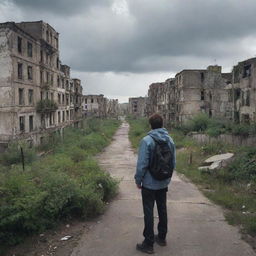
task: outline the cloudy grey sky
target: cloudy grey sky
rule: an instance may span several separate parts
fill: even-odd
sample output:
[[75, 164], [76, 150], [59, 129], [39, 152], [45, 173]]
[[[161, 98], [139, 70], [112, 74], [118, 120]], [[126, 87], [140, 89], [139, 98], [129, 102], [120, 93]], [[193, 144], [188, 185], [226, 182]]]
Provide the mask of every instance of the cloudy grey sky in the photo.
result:
[[60, 34], [60, 50], [62, 62], [71, 66], [73, 76], [82, 79], [85, 94], [102, 93], [111, 98], [118, 98], [122, 102], [127, 101], [129, 96], [142, 96], [146, 95], [149, 83], [163, 81], [182, 69], [191, 68], [205, 68], [209, 65], [214, 64], [222, 65], [225, 72], [229, 72], [236, 63], [245, 59], [256, 56], [256, 0], [135, 0], [0, 0], [0, 22], [13, 21], [17, 22], [21, 21], [42, 20], [52, 25]]

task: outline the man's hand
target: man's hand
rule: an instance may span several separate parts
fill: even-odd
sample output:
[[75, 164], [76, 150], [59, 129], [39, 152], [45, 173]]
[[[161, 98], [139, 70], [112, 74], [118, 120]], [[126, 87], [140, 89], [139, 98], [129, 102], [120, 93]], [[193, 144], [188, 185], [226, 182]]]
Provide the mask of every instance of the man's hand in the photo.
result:
[[143, 187], [139, 184], [136, 184], [138, 189], [141, 189]]

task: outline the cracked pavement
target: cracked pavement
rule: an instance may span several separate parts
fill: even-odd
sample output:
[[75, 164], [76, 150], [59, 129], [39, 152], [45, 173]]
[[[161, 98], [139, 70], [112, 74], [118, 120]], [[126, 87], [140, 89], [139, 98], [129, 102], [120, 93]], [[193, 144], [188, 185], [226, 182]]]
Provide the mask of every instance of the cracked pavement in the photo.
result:
[[[237, 227], [233, 227], [226, 222], [223, 214], [223, 210], [209, 201], [193, 184], [182, 179], [175, 173], [169, 187], [168, 196], [168, 213], [169, 221], [168, 225], [169, 231], [167, 237], [168, 247], [160, 247], [155, 244], [155, 255], [170, 256], [170, 255], [179, 256], [256, 256], [256, 254], [253, 250], [245, 241], [241, 240], [241, 236]], [[111, 203], [108, 209], [91, 228], [90, 232], [83, 235], [78, 245], [73, 251], [72, 256], [120, 256], [141, 255], [142, 253], [136, 251], [135, 247], [137, 242], [141, 242], [143, 239], [142, 235], [143, 227], [143, 215], [140, 191], [136, 187], [133, 179], [136, 163], [136, 156], [131, 147], [128, 137], [129, 126], [125, 121], [119, 129], [114, 137], [113, 141], [99, 157], [100, 165], [113, 176], [121, 180], [119, 194], [115, 200]], [[157, 224], [157, 214], [155, 211], [155, 227]]]

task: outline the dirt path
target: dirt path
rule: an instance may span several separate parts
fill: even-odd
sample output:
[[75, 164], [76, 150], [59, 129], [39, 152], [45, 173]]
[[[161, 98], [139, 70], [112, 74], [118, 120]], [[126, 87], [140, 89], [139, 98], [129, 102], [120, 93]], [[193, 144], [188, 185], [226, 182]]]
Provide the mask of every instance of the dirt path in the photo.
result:
[[[168, 194], [169, 230], [167, 239], [168, 243], [168, 247], [163, 247], [155, 246], [155, 255], [195, 256], [235, 256], [256, 255], [248, 244], [241, 240], [240, 235], [237, 228], [229, 225], [224, 221], [224, 217], [221, 208], [213, 204], [201, 194], [193, 184], [183, 181], [176, 175], [174, 175]], [[118, 198], [112, 203], [107, 211], [92, 228], [90, 232], [83, 235], [78, 245], [73, 251], [72, 256], [121, 256], [142, 255], [135, 250], [136, 243], [142, 241], [143, 217], [140, 192], [135, 186], [133, 179], [136, 161], [136, 157], [131, 148], [128, 138], [128, 124], [124, 123], [115, 135], [113, 143], [107, 148], [100, 158], [100, 163], [104, 169], [110, 172], [112, 176], [122, 179], [120, 186], [120, 192]]]

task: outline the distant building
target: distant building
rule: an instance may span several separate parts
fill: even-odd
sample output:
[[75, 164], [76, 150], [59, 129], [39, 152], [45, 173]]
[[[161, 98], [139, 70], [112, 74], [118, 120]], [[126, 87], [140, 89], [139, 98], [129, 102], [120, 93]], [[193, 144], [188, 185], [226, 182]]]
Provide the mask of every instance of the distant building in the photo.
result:
[[146, 106], [146, 97], [132, 97], [134, 98], [129, 98], [129, 114], [138, 117], [143, 117], [145, 116]]
[[107, 99], [103, 97], [105, 96], [101, 94], [99, 95], [84, 95], [83, 98], [82, 106], [83, 110], [85, 116], [90, 117], [100, 117], [102, 118], [107, 116]]

